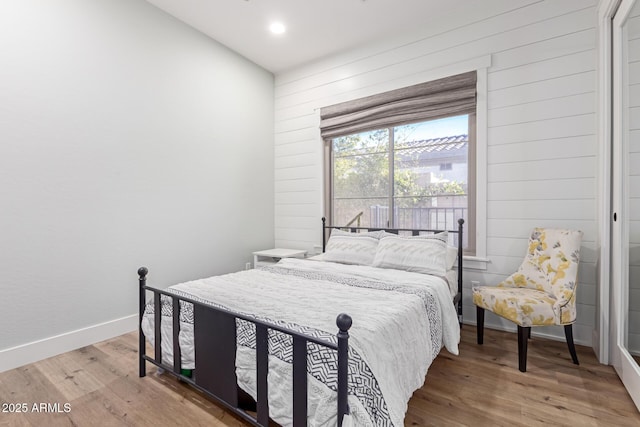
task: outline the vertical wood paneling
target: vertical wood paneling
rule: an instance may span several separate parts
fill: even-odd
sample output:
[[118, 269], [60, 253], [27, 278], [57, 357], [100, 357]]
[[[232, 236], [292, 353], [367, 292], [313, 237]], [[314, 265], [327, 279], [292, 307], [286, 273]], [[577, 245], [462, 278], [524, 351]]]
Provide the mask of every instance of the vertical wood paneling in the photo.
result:
[[[535, 226], [577, 228], [585, 231], [580, 282], [591, 285], [579, 299], [576, 341], [590, 345], [595, 319], [595, 257], [588, 255], [596, 249], [596, 198], [595, 183], [597, 178], [595, 93], [596, 87], [596, 1], [491, 0], [484, 9], [469, 9], [452, 20], [440, 20], [420, 31], [372, 44], [277, 75], [275, 93], [275, 130], [276, 245], [298, 247], [309, 250], [322, 241], [319, 219], [322, 215], [322, 144], [317, 126], [320, 107], [421, 82], [453, 71], [461, 64], [486, 55], [492, 55], [487, 80], [487, 124], [487, 164], [478, 166], [487, 177], [487, 258], [492, 259], [524, 253], [528, 232]], [[474, 315], [469, 290], [470, 279], [486, 284], [496, 283], [507, 275], [506, 266], [513, 268], [519, 263], [516, 256], [507, 262], [488, 263], [486, 271], [468, 273], [465, 279], [465, 317], [473, 322]]]

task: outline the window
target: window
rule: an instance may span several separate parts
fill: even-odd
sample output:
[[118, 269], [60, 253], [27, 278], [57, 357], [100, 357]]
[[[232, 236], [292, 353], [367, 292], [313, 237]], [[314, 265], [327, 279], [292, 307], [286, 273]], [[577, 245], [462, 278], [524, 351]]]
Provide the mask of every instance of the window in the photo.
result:
[[[450, 229], [457, 229], [457, 218], [463, 218], [469, 231], [470, 208], [474, 206], [474, 180], [470, 173], [469, 163], [474, 164], [473, 131], [475, 124], [475, 113], [455, 116], [398, 126], [389, 127], [337, 137], [329, 140], [330, 161], [330, 216], [333, 224], [356, 225], [372, 227]], [[465, 235], [465, 247], [473, 251], [469, 246], [468, 231]]]
[[322, 108], [320, 128], [325, 142], [325, 214], [333, 225], [357, 225], [374, 227], [456, 229], [459, 217], [465, 220], [465, 253], [475, 254], [476, 94], [477, 72], [473, 71]]

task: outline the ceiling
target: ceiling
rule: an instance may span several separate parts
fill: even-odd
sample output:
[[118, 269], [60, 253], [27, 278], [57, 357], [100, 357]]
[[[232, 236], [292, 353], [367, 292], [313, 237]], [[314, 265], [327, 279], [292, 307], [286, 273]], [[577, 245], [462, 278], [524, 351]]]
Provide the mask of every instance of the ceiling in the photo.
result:
[[[146, 0], [150, 3], [172, 15], [270, 71], [275, 73], [287, 70], [311, 61], [370, 42], [406, 32], [415, 31], [446, 14], [453, 14], [462, 7], [482, 0]], [[269, 32], [268, 26], [275, 20], [283, 22], [287, 29], [284, 34], [276, 35]]]

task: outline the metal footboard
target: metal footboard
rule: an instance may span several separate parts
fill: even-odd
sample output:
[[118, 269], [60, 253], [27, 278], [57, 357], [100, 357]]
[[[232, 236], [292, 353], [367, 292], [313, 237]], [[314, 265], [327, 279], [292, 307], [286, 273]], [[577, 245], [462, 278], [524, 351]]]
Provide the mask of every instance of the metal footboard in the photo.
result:
[[[152, 363], [204, 393], [213, 400], [251, 424], [257, 426], [269, 426], [268, 380], [268, 334], [271, 329], [291, 336], [293, 344], [293, 426], [307, 426], [307, 343], [313, 343], [337, 351], [338, 401], [337, 405], [338, 425], [342, 426], [343, 416], [349, 414], [348, 399], [348, 341], [352, 318], [346, 314], [339, 314], [335, 322], [339, 329], [336, 344], [245, 315], [209, 305], [193, 299], [173, 294], [146, 285], [147, 268], [142, 267], [138, 270], [139, 280], [139, 377], [146, 376], [146, 362]], [[248, 405], [246, 400], [253, 400], [238, 386], [235, 372], [236, 340], [236, 319], [254, 323], [256, 330], [256, 372], [257, 400]], [[180, 332], [180, 302], [194, 304], [194, 327], [195, 369], [192, 378], [182, 374], [182, 360], [178, 337]], [[161, 296], [172, 298], [172, 321], [173, 358], [172, 366], [162, 360], [161, 311]], [[154, 304], [154, 357], [147, 356], [145, 339], [142, 329], [143, 314], [147, 303], [147, 292], [151, 292]], [[255, 403], [256, 417], [246, 411], [255, 409], [250, 404]]]

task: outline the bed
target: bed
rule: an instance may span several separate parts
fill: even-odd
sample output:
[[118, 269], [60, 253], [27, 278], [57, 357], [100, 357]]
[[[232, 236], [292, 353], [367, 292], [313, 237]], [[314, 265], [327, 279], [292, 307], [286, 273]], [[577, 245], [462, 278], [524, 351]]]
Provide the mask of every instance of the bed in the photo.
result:
[[[147, 361], [162, 368], [197, 388], [253, 425], [268, 425], [270, 420], [282, 425], [361, 425], [402, 426], [408, 401], [414, 391], [422, 386], [429, 366], [443, 346], [454, 355], [458, 352], [462, 278], [462, 219], [457, 230], [376, 230], [327, 226], [323, 220], [323, 242], [323, 255], [312, 259], [283, 259], [271, 266], [192, 281], [159, 290], [146, 285], [148, 270], [139, 269], [140, 305], [140, 376], [145, 376]], [[437, 268], [431, 273], [432, 266], [397, 269], [397, 243], [428, 247], [427, 256], [442, 249], [452, 255], [451, 247], [445, 243], [453, 233], [457, 238], [459, 247], [455, 249], [457, 277], [450, 275], [451, 257], [436, 255]], [[154, 348], [153, 358], [145, 354], [145, 336]], [[440, 271], [441, 259], [447, 271]], [[154, 297], [147, 301], [149, 291]]]

